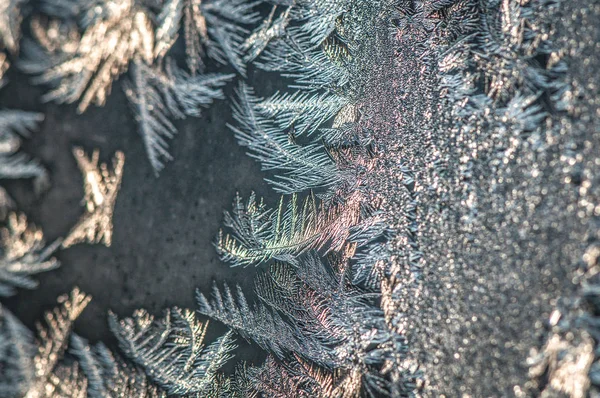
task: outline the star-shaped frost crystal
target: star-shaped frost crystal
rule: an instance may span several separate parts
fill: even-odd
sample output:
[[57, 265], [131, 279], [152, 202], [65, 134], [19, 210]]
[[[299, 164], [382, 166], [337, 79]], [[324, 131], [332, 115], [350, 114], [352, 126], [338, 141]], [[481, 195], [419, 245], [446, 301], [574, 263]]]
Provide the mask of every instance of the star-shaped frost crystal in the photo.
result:
[[115, 202], [121, 184], [123, 167], [125, 158], [123, 152], [117, 151], [113, 159], [113, 171], [109, 171], [107, 164], [103, 163], [99, 165], [99, 151], [95, 150], [89, 159], [82, 148], [76, 147], [73, 152], [84, 179], [84, 189], [85, 193], [84, 200], [86, 211], [80, 220], [71, 230], [63, 243], [63, 247], [66, 248], [81, 242], [96, 243], [102, 242], [107, 247], [111, 246], [113, 225], [112, 219]]

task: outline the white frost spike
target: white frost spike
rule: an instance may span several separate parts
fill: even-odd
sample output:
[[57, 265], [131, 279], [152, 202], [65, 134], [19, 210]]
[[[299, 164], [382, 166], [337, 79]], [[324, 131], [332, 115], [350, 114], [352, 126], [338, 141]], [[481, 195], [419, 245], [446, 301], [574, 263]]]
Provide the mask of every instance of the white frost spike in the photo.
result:
[[[334, 164], [328, 156], [321, 144], [297, 145], [283, 129], [279, 124], [286, 124], [291, 130], [295, 127], [294, 123], [298, 122], [298, 128], [306, 129], [310, 126], [318, 126], [307, 123], [311, 116], [304, 116], [309, 110], [314, 112], [319, 118], [323, 118], [331, 106], [323, 105], [319, 98], [276, 96], [264, 101], [255, 97], [252, 88], [242, 83], [237, 91], [238, 101], [233, 103], [233, 114], [238, 126], [230, 126], [234, 133], [239, 143], [249, 149], [249, 155], [261, 162], [263, 170], [277, 171], [281, 173], [269, 181], [274, 185], [276, 191], [287, 194], [313, 188], [331, 185], [340, 176]], [[280, 117], [277, 124], [264, 115]]]
[[31, 275], [57, 268], [60, 264], [56, 259], [50, 257], [60, 245], [60, 239], [46, 247], [42, 231], [33, 225], [28, 225], [26, 216], [13, 213], [8, 216], [8, 225], [0, 231], [2, 242], [2, 254], [0, 258], [0, 296], [10, 296], [14, 294], [16, 287], [31, 289], [36, 288], [38, 283], [29, 276]]
[[37, 161], [30, 158], [26, 154], [17, 153], [21, 145], [21, 137], [29, 137], [30, 132], [44, 119], [43, 114], [16, 110], [2, 110], [0, 113], [0, 179], [35, 178], [35, 186], [37, 191], [43, 190], [48, 183], [48, 177], [46, 171]]
[[9, 62], [5, 53], [0, 52], [0, 88], [3, 86], [5, 82], [3, 80], [4, 74], [8, 68], [9, 66]]
[[277, 6], [274, 6], [268, 18], [247, 38], [242, 47], [247, 53], [243, 60], [246, 62], [250, 62], [258, 57], [272, 40], [284, 36], [285, 30], [289, 24], [291, 7], [288, 7], [286, 11], [282, 13], [275, 21], [273, 21]]
[[180, 23], [183, 13], [183, 0], [172, 0], [165, 3], [161, 12], [157, 17], [157, 24], [155, 41], [154, 56], [157, 58], [162, 58], [168, 51], [177, 39]]
[[214, 74], [190, 75], [177, 67], [175, 63], [168, 59], [164, 71], [159, 67], [151, 68], [144, 63], [136, 61], [132, 68], [133, 79], [124, 83], [125, 92], [135, 112], [140, 134], [144, 142], [148, 158], [157, 176], [164, 166], [164, 161], [173, 160], [168, 151], [167, 139], [173, 138], [177, 131], [170, 119], [180, 119], [190, 116], [197, 117], [201, 115], [201, 108], [210, 104], [216, 99], [224, 98], [221, 87], [235, 75]]
[[77, 366], [65, 366], [59, 363], [68, 345], [68, 339], [71, 333], [74, 321], [78, 318], [91, 299], [91, 297], [74, 288], [70, 295], [63, 295], [57, 299], [61, 306], [45, 314], [46, 328], [38, 324], [38, 337], [37, 352], [33, 360], [33, 366], [27, 371], [31, 380], [25, 397], [29, 398], [54, 397], [85, 397], [85, 391], [87, 387], [86, 381], [80, 376]]

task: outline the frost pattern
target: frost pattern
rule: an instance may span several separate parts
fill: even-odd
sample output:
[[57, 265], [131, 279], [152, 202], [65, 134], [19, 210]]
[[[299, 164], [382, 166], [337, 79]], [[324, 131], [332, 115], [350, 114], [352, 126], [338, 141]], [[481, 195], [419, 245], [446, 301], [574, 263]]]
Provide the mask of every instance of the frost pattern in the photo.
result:
[[[62, 103], [77, 103], [79, 113], [83, 112], [92, 104], [104, 106], [111, 91], [114, 81], [131, 69], [123, 87], [132, 105], [151, 165], [157, 175], [171, 157], [167, 149], [167, 141], [177, 133], [171, 120], [191, 116], [200, 117], [200, 108], [224, 97], [220, 89], [233, 75], [203, 74], [202, 56], [206, 55], [220, 63], [229, 64], [240, 74], [245, 74], [241, 46], [247, 31], [245, 27], [256, 22], [257, 15], [253, 10], [255, 4], [240, 0], [231, 1], [217, 0], [196, 1], [172, 0], [160, 4], [138, 0], [112, 0], [81, 3], [69, 0], [46, 0], [41, 10], [51, 19], [36, 17], [31, 24], [35, 40], [26, 41], [24, 59], [19, 63], [22, 69], [36, 76], [35, 82], [50, 86], [50, 90], [42, 99]], [[182, 28], [188, 72], [179, 69], [168, 55]]]
[[170, 119], [181, 119], [187, 116], [201, 116], [200, 107], [208, 106], [216, 99], [224, 99], [221, 87], [234, 75], [214, 74], [206, 74], [191, 76], [176, 66], [174, 62], [168, 62], [163, 70], [159, 68], [150, 68], [142, 62], [134, 62], [132, 81], [124, 84], [125, 92], [133, 107], [151, 164], [156, 174], [164, 167], [163, 160], [171, 160], [166, 139], [171, 138], [176, 134], [176, 129]]
[[82, 338], [72, 333], [73, 324], [92, 298], [76, 288], [68, 295], [58, 297], [59, 306], [44, 315], [46, 326], [38, 325], [37, 339], [34, 341], [32, 333], [23, 325], [5, 307], [0, 307], [0, 362], [2, 366], [0, 373], [0, 394], [4, 397], [90, 398], [111, 397], [141, 397], [152, 398], [165, 397], [164, 393], [150, 383], [142, 371], [124, 363], [101, 344], [92, 347]]
[[29, 137], [30, 131], [35, 129], [39, 123], [43, 120], [43, 114], [14, 110], [0, 110], [0, 179], [9, 179], [34, 178], [34, 186], [38, 192], [44, 191], [48, 184], [48, 176], [46, 171], [42, 165], [37, 161], [24, 154], [19, 152], [22, 141], [21, 137]]
[[82, 148], [76, 147], [73, 152], [84, 180], [84, 189], [85, 195], [83, 201], [85, 208], [85, 213], [64, 239], [62, 245], [65, 249], [80, 242], [97, 243], [102, 243], [109, 248], [112, 242], [113, 214], [118, 192], [120, 188], [123, 174], [124, 154], [120, 151], [116, 153], [113, 162], [113, 169], [109, 170], [107, 164], [103, 163], [99, 164], [99, 151], [95, 150], [89, 159]]
[[174, 308], [165, 312], [165, 318], [156, 320], [144, 310], [136, 311], [132, 318], [120, 320], [112, 313], [109, 319], [111, 328], [119, 340], [119, 344], [124, 353], [145, 370], [147, 374], [170, 394], [179, 395], [195, 394], [201, 396], [214, 388], [214, 384], [219, 382], [217, 371], [233, 356], [229, 353], [235, 348], [231, 333], [227, 333], [208, 346], [202, 345], [208, 324], [197, 321], [193, 311]]
[[15, 287], [33, 289], [39, 284], [29, 276], [57, 268], [60, 264], [56, 259], [51, 257], [61, 243], [60, 239], [47, 246], [45, 244], [43, 233], [39, 228], [27, 222], [25, 215], [12, 213], [8, 217], [8, 222], [6, 227], [0, 230], [2, 253], [0, 260], [0, 296], [8, 296], [15, 295]]
[[[232, 331], [205, 348], [201, 343], [205, 323], [197, 322], [193, 312], [173, 309], [158, 321], [142, 310], [121, 321], [112, 316], [112, 325], [126, 354], [168, 393], [213, 396], [400, 397], [413, 396], [529, 396], [561, 394], [577, 397], [598, 393], [600, 364], [592, 354], [597, 347], [599, 294], [598, 158], [597, 83], [595, 40], [600, 9], [592, 0], [576, 4], [554, 0], [425, 0], [270, 0], [264, 20], [246, 39], [232, 22], [250, 10], [247, 3], [172, 1], [144, 8], [98, 8], [100, 16], [86, 14], [67, 0], [56, 1], [45, 11], [63, 19], [70, 8], [83, 17], [78, 27], [136, 9], [152, 14], [152, 61], [134, 55], [118, 65], [135, 62], [134, 84], [128, 93], [152, 136], [148, 148], [159, 142], [153, 162], [156, 168], [167, 154], [163, 138], [173, 134], [167, 117], [188, 114], [187, 99], [170, 90], [172, 80], [201, 77], [195, 55], [204, 52], [244, 73], [243, 60], [288, 79], [288, 89], [260, 99], [247, 84], [240, 84], [233, 107], [235, 138], [272, 174], [268, 181], [285, 196], [274, 210], [252, 195], [246, 202], [237, 197], [216, 243], [221, 258], [234, 266], [262, 266], [256, 284], [257, 301], [252, 303], [241, 289], [216, 283], [211, 296], [198, 291], [199, 312], [228, 326]], [[240, 365], [230, 378], [215, 372], [229, 356], [229, 340], [234, 332], [271, 354], [262, 365]], [[166, 56], [179, 27], [183, 25], [189, 75], [169, 72]], [[77, 37], [69, 27], [56, 27], [56, 37]], [[103, 372], [95, 370], [92, 391], [101, 390]], [[93, 358], [84, 358], [88, 370], [99, 369]], [[70, 57], [77, 53], [77, 44], [62, 50]], [[68, 380], [81, 379], [73, 369]], [[40, 41], [56, 45], [51, 36]], [[87, 350], [79, 340], [75, 349]]]
[[[564, 2], [546, 0], [534, 1], [337, 1], [277, 1], [262, 24], [246, 42], [247, 58], [263, 69], [289, 79], [288, 91], [257, 99], [251, 88], [241, 84], [233, 107], [236, 123], [232, 128], [241, 145], [273, 175], [267, 178], [276, 190], [293, 197], [316, 187], [324, 209], [355, 210], [341, 235], [319, 226], [316, 241], [303, 241], [305, 226], [319, 223], [312, 210], [304, 214], [302, 206], [268, 210], [251, 196], [246, 207], [237, 199], [216, 245], [223, 259], [233, 265], [270, 265], [256, 283], [260, 303], [246, 303], [243, 292], [232, 293], [227, 287], [199, 297], [201, 312], [226, 324], [274, 355], [263, 367], [246, 369], [239, 384], [265, 395], [340, 396], [347, 393], [365, 396], [534, 395], [545, 388], [541, 375], [551, 374], [552, 390], [578, 396], [589, 386], [593, 391], [597, 369], [590, 361], [588, 333], [595, 334], [595, 316], [578, 311], [596, 301], [596, 289], [585, 290], [586, 299], [560, 278], [550, 281], [542, 275], [570, 275], [587, 287], [596, 277], [575, 277], [596, 269], [598, 256], [584, 271], [579, 265], [586, 241], [596, 248], [598, 226], [590, 212], [596, 208], [597, 172], [583, 154], [597, 147], [597, 135], [589, 133], [594, 123], [580, 122], [581, 133], [566, 128], [592, 109], [593, 94], [579, 87], [568, 64], [589, 58], [594, 28], [585, 28], [583, 33], [556, 18], [572, 13], [589, 24], [599, 7], [564, 9]], [[573, 343], [557, 344], [543, 326], [535, 327], [537, 335], [547, 337], [546, 349], [522, 325], [542, 325], [560, 297], [568, 308], [559, 307], [560, 320], [553, 333], [575, 336]], [[333, 389], [315, 392], [310, 374], [301, 371], [302, 361], [329, 371], [334, 368]], [[327, 281], [318, 264], [333, 270], [336, 282], [319, 291], [316, 281]], [[529, 369], [525, 360], [533, 349], [541, 353], [539, 371]], [[585, 42], [586, 54], [572, 58], [565, 50]], [[569, 265], [558, 259], [567, 247], [572, 247]], [[311, 248], [319, 250], [319, 262], [309, 256]], [[526, 307], [510, 302], [528, 296]], [[320, 244], [330, 239], [336, 242], [332, 250]], [[589, 71], [586, 82], [597, 80], [597, 73]], [[352, 325], [352, 313], [366, 314]], [[558, 210], [568, 203], [570, 217]]]

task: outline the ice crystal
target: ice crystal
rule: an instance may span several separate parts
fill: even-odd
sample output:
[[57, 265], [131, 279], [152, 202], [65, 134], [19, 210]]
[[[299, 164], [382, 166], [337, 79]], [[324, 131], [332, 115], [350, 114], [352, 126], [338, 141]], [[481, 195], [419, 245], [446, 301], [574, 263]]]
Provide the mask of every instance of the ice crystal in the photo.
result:
[[3, 77], [9, 66], [9, 62], [7, 58], [6, 54], [0, 52], [0, 88], [4, 84]]
[[85, 205], [85, 213], [63, 241], [62, 246], [66, 248], [81, 242], [96, 243], [102, 243], [108, 247], [112, 244], [113, 213], [123, 174], [124, 156], [122, 152], [117, 152], [113, 160], [113, 169], [110, 171], [106, 163], [99, 164], [99, 151], [95, 150], [89, 159], [82, 148], [76, 147], [73, 152], [84, 180], [84, 189], [85, 195], [83, 201]]
[[164, 72], [159, 68], [150, 68], [142, 62], [134, 62], [132, 81], [125, 84], [125, 92], [134, 108], [140, 132], [145, 144], [149, 159], [156, 174], [164, 167], [163, 160], [172, 160], [168, 152], [166, 139], [174, 136], [176, 129], [170, 119], [179, 119], [189, 116], [200, 116], [200, 108], [211, 104], [214, 99], [223, 99], [223, 94], [221, 88], [233, 75], [214, 74], [206, 74], [191, 76], [176, 66], [174, 62], [167, 62]]
[[294, 332], [285, 322], [278, 313], [269, 311], [265, 306], [259, 305], [251, 310], [243, 294], [238, 287], [237, 299], [233, 296], [229, 287], [225, 285], [223, 295], [216, 284], [213, 288], [213, 296], [211, 300], [205, 297], [201, 292], [197, 292], [200, 313], [222, 322], [246, 338], [255, 342], [264, 349], [274, 352], [278, 356], [283, 357], [286, 351], [293, 347], [298, 347], [300, 343]]
[[[173, 0], [145, 7], [135, 2], [101, 3], [90, 13], [79, 2], [56, 0], [44, 9], [55, 16], [78, 15], [82, 35], [66, 23], [42, 29], [39, 42], [58, 58], [45, 65], [35, 52], [28, 68], [39, 71], [45, 80], [63, 80], [70, 89], [79, 85], [72, 74], [59, 72], [72, 61], [92, 76], [62, 98], [102, 102], [111, 83], [133, 60], [135, 66], [127, 93], [135, 106], [153, 167], [160, 168], [167, 156], [165, 139], [175, 133], [170, 118], [196, 114], [199, 106], [221, 96], [222, 78], [201, 76], [200, 52], [232, 66], [243, 75], [246, 61], [288, 79], [288, 89], [259, 99], [248, 85], [241, 84], [233, 107], [235, 136], [261, 164], [274, 188], [290, 197], [271, 210], [253, 195], [245, 202], [238, 196], [216, 244], [222, 259], [235, 266], [270, 265], [257, 276], [255, 303], [247, 301], [244, 291], [215, 283], [212, 296], [198, 292], [199, 312], [222, 323], [271, 354], [261, 366], [240, 366], [234, 376], [226, 379], [216, 371], [229, 356], [231, 332], [205, 348], [202, 344], [205, 324], [197, 321], [192, 311], [170, 310], [158, 321], [142, 310], [124, 320], [110, 319], [123, 351], [168, 393], [213, 396], [400, 397], [411, 396], [530, 396], [562, 393], [575, 397], [598, 393], [600, 366], [593, 353], [600, 336], [597, 313], [600, 303], [598, 174], [597, 69], [600, 60], [595, 49], [600, 6], [588, 0], [581, 4], [548, 0], [511, 1], [439, 0], [271, 0], [264, 21], [245, 39], [246, 28], [255, 20], [251, 2]], [[88, 391], [108, 391], [100, 355], [76, 338], [73, 344], [88, 375], [85, 382], [72, 367], [64, 385], [88, 386]], [[81, 49], [81, 42], [96, 29], [124, 33], [109, 44], [125, 46], [114, 63], [106, 51]], [[176, 69], [166, 56], [182, 25], [189, 75]], [[25, 391], [34, 376], [12, 376], [14, 390]], [[94, 210], [100, 206], [86, 187], [86, 197]], [[136, 13], [147, 29], [132, 28]], [[2, 366], [14, 375], [26, 365]], [[5, 320], [2, 332], [19, 329]], [[27, 345], [14, 346], [14, 351], [28, 351]], [[319, 201], [307, 190], [317, 188]], [[102, 85], [90, 82], [99, 75]]]
[[34, 178], [34, 183], [35, 187], [38, 192], [44, 189], [48, 183], [48, 178], [46, 170], [41, 166], [39, 162], [22, 153], [18, 152], [21, 146], [21, 137], [29, 137], [30, 131], [36, 128], [37, 124], [43, 120], [43, 115], [38, 113], [13, 110], [0, 110], [0, 179], [9, 179]]
[[90, 297], [75, 288], [70, 294], [59, 297], [60, 306], [45, 314], [46, 327], [38, 325], [38, 341], [34, 341], [32, 333], [25, 327], [5, 308], [0, 308], [0, 393], [4, 397], [49, 397], [71, 398], [140, 397], [157, 398], [166, 396], [157, 387], [150, 383], [141, 370], [126, 364], [100, 343], [91, 348], [84, 339], [72, 333], [73, 324], [90, 301]]
[[210, 57], [222, 63], [229, 63], [241, 74], [245, 74], [245, 65], [242, 59], [242, 52], [241, 45], [247, 32], [244, 27], [255, 22], [258, 15], [252, 11], [254, 3], [243, 0], [171, 0], [166, 3], [158, 17], [159, 23], [157, 34], [156, 55], [162, 55], [168, 50], [176, 38], [180, 25], [183, 25], [186, 53], [186, 61], [190, 71], [194, 76], [203, 66], [201, 56], [205, 53]]
[[[233, 216], [225, 216], [225, 224], [234, 230], [231, 236], [221, 235], [217, 246], [223, 259], [235, 265], [259, 264], [271, 259], [288, 262], [294, 271], [271, 270], [273, 281], [261, 277], [257, 290], [263, 304], [243, 307], [243, 294], [213, 293], [213, 301], [199, 294], [202, 312], [225, 323], [279, 357], [284, 367], [293, 368], [294, 361], [280, 355], [284, 348], [319, 365], [341, 370], [360, 394], [402, 396], [414, 393], [426, 384], [430, 395], [460, 391], [450, 373], [457, 370], [452, 361], [460, 361], [467, 368], [465, 351], [477, 356], [480, 366], [466, 376], [465, 387], [472, 395], [489, 395], [489, 385], [477, 384], [486, 370], [484, 342], [476, 352], [471, 338], [461, 340], [460, 327], [446, 326], [439, 314], [454, 314], [473, 330], [481, 330], [470, 318], [474, 312], [480, 318], [494, 312], [469, 293], [470, 311], [462, 308], [458, 286], [469, 286], [474, 261], [487, 257], [477, 245], [482, 236], [495, 240], [485, 229], [485, 217], [494, 213], [507, 236], [513, 236], [499, 214], [520, 214], [521, 219], [530, 219], [512, 205], [525, 209], [528, 194], [536, 195], [519, 175], [526, 167], [514, 159], [547, 163], [544, 140], [553, 135], [547, 121], [556, 93], [564, 91], [561, 74], [567, 69], [553, 50], [544, 6], [555, 7], [554, 2], [392, 1], [361, 2], [305, 0], [274, 8], [244, 48], [259, 67], [292, 79], [287, 93], [277, 93], [266, 100], [253, 97], [252, 91], [242, 85], [234, 108], [236, 137], [276, 177], [269, 177], [275, 188], [287, 194], [314, 187], [326, 187], [323, 208], [355, 209], [357, 215], [343, 229], [353, 231], [339, 236], [334, 253], [354, 241], [353, 260], [342, 267], [345, 290], [336, 298], [331, 284], [314, 303], [303, 295], [321, 291], [304, 278], [317, 270], [319, 262], [302, 259], [308, 249], [321, 247], [302, 238], [303, 221], [315, 222], [293, 206], [289, 212], [271, 212], [252, 198], [247, 207], [236, 204]], [[328, 343], [331, 364], [314, 355], [312, 336], [329, 336], [337, 336]], [[279, 317], [290, 324], [280, 341], [270, 335], [268, 322], [280, 323]], [[371, 321], [372, 328], [358, 339], [343, 332], [363, 327]], [[500, 296], [502, 283], [486, 279], [485, 284]], [[289, 225], [301, 233], [274, 239]], [[523, 337], [518, 349], [523, 353], [535, 343]], [[350, 328], [353, 311], [367, 314]], [[516, 381], [518, 365], [505, 372]], [[381, 299], [376, 302], [365, 299], [371, 290]], [[318, 321], [309, 321], [310, 307], [315, 309]], [[466, 270], [462, 280], [456, 280], [456, 269]], [[522, 281], [531, 280], [517, 265]], [[277, 391], [265, 380], [265, 391]], [[436, 366], [429, 356], [449, 366]], [[324, 153], [331, 162], [318, 163]], [[523, 191], [512, 179], [521, 181]], [[506, 179], [491, 178], [499, 173]]]
[[[33, 380], [27, 391], [26, 397], [40, 397], [56, 395], [69, 396], [72, 392], [80, 389], [77, 375], [71, 373], [65, 368], [58, 366], [58, 362], [68, 345], [68, 341], [74, 322], [92, 298], [82, 293], [78, 289], [74, 289], [70, 295], [61, 296], [58, 300], [61, 306], [45, 314], [45, 320], [48, 327], [38, 326], [38, 344], [37, 353], [33, 359], [34, 369]], [[62, 383], [61, 371], [65, 371], [72, 383]]]
[[269, 43], [270, 41], [284, 36], [286, 28], [289, 24], [291, 7], [289, 7], [275, 19], [274, 18], [277, 9], [277, 5], [274, 5], [269, 15], [262, 23], [246, 40], [243, 44], [242, 49], [247, 53], [244, 57], [244, 61], [251, 62], [263, 52]]
[[65, 364], [60, 362], [68, 344], [68, 339], [72, 329], [73, 323], [88, 303], [90, 298], [75, 288], [71, 294], [59, 297], [60, 307], [46, 313], [45, 318], [47, 326], [38, 325], [38, 337], [35, 343], [30, 332], [11, 314], [5, 308], [0, 308], [0, 343], [3, 354], [7, 354], [1, 356], [3, 364], [0, 374], [0, 392], [2, 396], [49, 397], [85, 397], [87, 385], [76, 364]]
[[[231, 127], [234, 132], [239, 143], [249, 149], [249, 155], [261, 162], [263, 170], [270, 170], [283, 173], [272, 180], [277, 191], [284, 193], [291, 193], [307, 189], [331, 185], [337, 176], [333, 163], [321, 145], [317, 144], [299, 145], [295, 142], [296, 131], [302, 132], [303, 127], [310, 126], [302, 115], [311, 115], [326, 106], [316, 98], [272, 98], [266, 102], [254, 97], [253, 90], [242, 83], [238, 90], [239, 101], [234, 104], [234, 117], [239, 125]], [[279, 122], [285, 126], [277, 126], [266, 117], [269, 113], [280, 114], [283, 120]], [[341, 104], [333, 103], [333, 108], [341, 107]], [[318, 115], [322, 119], [328, 117]]]
[[260, 67], [268, 71], [279, 72], [284, 77], [294, 79], [289, 88], [299, 88], [314, 91], [328, 89], [337, 91], [348, 84], [350, 80], [351, 72], [341, 64], [333, 61], [320, 47], [312, 45], [307, 36], [299, 35], [293, 36], [286, 34], [280, 40], [274, 41], [272, 46], [267, 46], [255, 63]]
[[4, 396], [9, 397], [22, 396], [28, 389], [32, 383], [34, 378], [33, 369], [33, 359], [35, 355], [35, 347], [32, 334], [18, 319], [5, 308], [0, 306], [0, 362], [2, 365], [0, 372], [0, 393]]
[[[25, 71], [37, 75], [35, 82], [49, 85], [53, 88], [43, 98], [48, 101], [71, 103], [78, 102], [78, 112], [84, 112], [91, 104], [104, 105], [114, 82], [133, 65], [130, 82], [125, 83], [124, 89], [133, 106], [140, 133], [144, 141], [151, 164], [156, 174], [163, 168], [163, 161], [171, 159], [166, 140], [173, 137], [176, 130], [170, 119], [200, 115], [200, 107], [209, 105], [212, 101], [223, 97], [220, 87], [233, 75], [198, 74], [203, 69], [202, 57], [206, 55], [221, 63], [229, 63], [241, 74], [245, 73], [241, 45], [247, 32], [245, 27], [255, 22], [258, 15], [252, 10], [255, 4], [244, 0], [227, 1], [219, 0], [173, 0], [158, 4], [134, 0], [115, 0], [94, 2], [86, 4], [66, 0], [45, 2], [43, 10], [51, 16], [50, 22], [39, 18], [33, 19], [32, 26], [35, 42], [29, 40], [25, 48], [25, 58], [20, 64]], [[166, 57], [177, 38], [180, 27], [183, 27], [188, 73], [180, 69]]]
[[7, 226], [0, 231], [1, 239], [2, 255], [0, 259], [0, 296], [9, 296], [15, 294], [15, 287], [32, 289], [37, 287], [38, 283], [29, 276], [54, 269], [59, 266], [59, 262], [51, 256], [61, 243], [59, 239], [49, 246], [45, 245], [42, 230], [31, 224], [28, 224], [25, 215], [12, 213], [8, 216]]
[[[224, 323], [245, 337], [255, 342], [281, 359], [287, 358], [290, 353], [299, 355], [294, 361], [286, 361], [286, 366], [303, 369], [304, 376], [298, 375], [296, 383], [304, 384], [311, 380], [311, 373], [316, 374], [320, 371], [303, 362], [302, 357], [322, 367], [338, 369], [339, 375], [335, 384], [323, 376], [321, 389], [328, 390], [323, 384], [331, 383], [330, 390], [359, 392], [362, 388], [374, 394], [385, 391], [375, 364], [382, 364], [389, 353], [385, 346], [371, 346], [389, 339], [378, 309], [374, 308], [368, 296], [356, 289], [348, 287], [342, 273], [331, 268], [312, 253], [302, 258], [300, 263], [294, 267], [278, 264], [257, 281], [257, 292], [262, 303], [250, 306], [239, 288], [235, 299], [226, 285], [223, 293], [215, 286], [212, 299], [208, 299], [199, 292], [198, 297], [201, 313]], [[269, 382], [277, 384], [286, 380], [274, 378]], [[301, 389], [305, 393], [311, 390]]]
[[548, 341], [541, 354], [536, 358], [530, 358], [529, 362], [532, 366], [529, 371], [531, 377], [539, 378], [546, 374], [548, 378], [548, 387], [544, 389], [543, 394], [562, 393], [572, 398], [583, 398], [586, 396], [590, 386], [590, 380], [588, 376], [593, 360], [593, 342], [589, 336], [584, 336], [583, 340], [579, 345], [575, 347], [570, 343], [562, 339], [557, 335], [553, 335]]
[[257, 200], [253, 193], [245, 205], [239, 196], [235, 199], [233, 214], [225, 212], [225, 225], [232, 229], [232, 235], [221, 232], [217, 242], [217, 248], [223, 260], [231, 262], [233, 266], [257, 265], [271, 259], [295, 263], [294, 257], [310, 249], [337, 250], [344, 244], [351, 231], [359, 222], [360, 210], [352, 205], [326, 207], [317, 204], [315, 197], [311, 194], [306, 197], [301, 206], [298, 205], [297, 195], [293, 194], [286, 205], [282, 196], [277, 210], [268, 209], [262, 200]]
[[132, 317], [120, 320], [112, 313], [109, 319], [111, 328], [119, 340], [119, 345], [126, 355], [145, 370], [153, 380], [171, 394], [181, 395], [194, 394], [203, 396], [219, 382], [217, 372], [231, 357], [230, 351], [235, 348], [231, 333], [227, 333], [208, 346], [204, 346], [203, 341], [208, 324], [197, 321], [193, 311], [175, 308], [166, 311], [164, 319], [156, 320], [144, 310], [137, 310]]
[[[284, 193], [300, 192], [310, 188], [329, 187], [336, 181], [344, 178], [332, 161], [330, 151], [322, 144], [340, 141], [338, 131], [347, 124], [342, 121], [349, 109], [356, 109], [355, 103], [356, 93], [349, 83], [352, 71], [347, 66], [348, 57], [346, 44], [338, 35], [329, 37], [332, 31], [323, 24], [331, 17], [334, 22], [347, 6], [338, 1], [327, 4], [320, 2], [302, 2], [288, 7], [273, 7], [268, 17], [246, 42], [247, 60], [257, 58], [256, 64], [264, 70], [280, 72], [283, 76], [294, 79], [289, 86], [298, 90], [291, 93], [277, 93], [265, 99], [256, 97], [252, 89], [243, 83], [238, 90], [238, 101], [234, 103], [233, 110], [237, 124], [232, 128], [241, 145], [248, 147], [250, 155], [260, 161], [263, 169], [277, 173], [275, 178], [270, 180], [278, 191]], [[316, 23], [321, 31], [308, 34], [304, 31], [307, 21], [318, 19]], [[324, 35], [328, 39], [315, 45], [314, 36]], [[335, 119], [334, 126], [326, 125]], [[337, 16], [327, 16], [330, 11]]]
[[83, 31], [80, 37], [73, 26], [65, 38], [70, 39], [55, 48], [45, 48], [46, 56], [40, 56], [39, 51], [30, 50], [30, 56], [21, 66], [30, 73], [39, 74], [35, 81], [52, 85], [54, 88], [44, 96], [44, 100], [68, 103], [78, 102], [78, 111], [83, 113], [91, 103], [103, 106], [111, 90], [113, 81], [128, 68], [129, 62], [137, 57], [146, 62], [151, 63], [153, 59], [154, 35], [150, 18], [138, 4], [131, 0], [116, 0], [92, 6], [80, 18]]
[[256, 394], [256, 396], [263, 396], [267, 395], [278, 398], [294, 396], [305, 398], [309, 397], [330, 398], [338, 397], [343, 398], [355, 398], [356, 394], [342, 392], [340, 388], [335, 386], [337, 382], [336, 377], [330, 372], [319, 369], [299, 359], [295, 366], [290, 367], [278, 362], [272, 357], [268, 357], [266, 361], [259, 367], [244, 368], [235, 375], [236, 390], [241, 398], [245, 394]]
[[129, 397], [158, 398], [166, 395], [162, 392], [149, 382], [142, 370], [132, 367], [109, 351], [104, 344], [99, 343], [92, 347], [88, 344], [86, 340], [74, 334], [71, 338], [70, 352], [74, 355], [87, 379], [87, 397], [94, 398], [117, 397]]

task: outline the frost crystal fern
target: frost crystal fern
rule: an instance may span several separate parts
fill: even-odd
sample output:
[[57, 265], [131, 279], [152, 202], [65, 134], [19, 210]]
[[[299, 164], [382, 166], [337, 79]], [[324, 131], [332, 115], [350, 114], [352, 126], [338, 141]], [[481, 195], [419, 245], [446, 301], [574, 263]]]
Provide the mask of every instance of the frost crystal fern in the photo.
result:
[[124, 353], [149, 374], [153, 380], [171, 394], [182, 395], [192, 394], [202, 396], [215, 387], [220, 380], [217, 373], [224, 363], [232, 357], [230, 353], [235, 347], [232, 341], [232, 333], [227, 333], [208, 346], [203, 345], [204, 335], [208, 324], [197, 321], [193, 311], [175, 308], [166, 311], [164, 319], [156, 320], [144, 310], [137, 310], [132, 317], [119, 321], [115, 315], [111, 314], [109, 319], [111, 328], [119, 340], [119, 344]]
[[29, 276], [31, 275], [57, 268], [60, 263], [55, 259], [50, 257], [60, 244], [60, 239], [48, 246], [45, 245], [42, 231], [33, 225], [28, 225], [26, 217], [21, 214], [10, 213], [7, 226], [0, 231], [2, 243], [2, 254], [0, 258], [0, 296], [10, 296], [14, 294], [16, 287], [32, 289], [37, 287], [38, 283]]
[[[32, 31], [36, 39], [25, 46], [25, 56], [20, 66], [26, 71], [38, 75], [34, 81], [53, 87], [43, 99], [67, 103], [78, 103], [78, 112], [84, 112], [91, 104], [104, 105], [115, 80], [134, 65], [130, 78], [123, 87], [133, 107], [151, 164], [156, 174], [163, 168], [163, 162], [171, 159], [166, 143], [176, 132], [171, 120], [200, 115], [200, 108], [224, 96], [220, 89], [232, 75], [200, 74], [203, 53], [219, 62], [231, 64], [240, 74], [245, 72], [240, 49], [246, 30], [244, 26], [254, 22], [257, 16], [252, 11], [254, 4], [243, 1], [184, 1], [178, 0], [166, 2], [159, 7], [155, 3], [136, 0], [97, 1], [81, 4], [68, 0], [44, 2], [43, 11], [52, 18], [47, 23], [38, 18], [33, 20]], [[168, 53], [177, 38], [181, 27], [184, 31], [185, 43], [189, 73], [182, 71], [168, 58]]]

